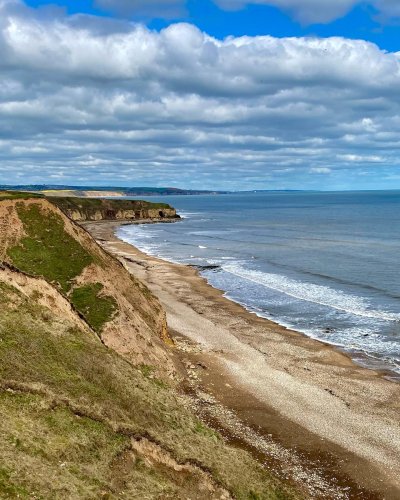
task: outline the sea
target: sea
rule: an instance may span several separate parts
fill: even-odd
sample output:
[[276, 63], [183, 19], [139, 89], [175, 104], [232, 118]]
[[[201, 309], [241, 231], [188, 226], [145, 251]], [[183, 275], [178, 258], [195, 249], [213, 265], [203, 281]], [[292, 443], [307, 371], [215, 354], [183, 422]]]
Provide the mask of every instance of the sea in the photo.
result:
[[371, 191], [367, 192], [262, 192], [214, 195], [151, 197], [149, 201], [167, 202], [176, 208], [183, 220], [172, 224], [134, 225], [120, 227], [117, 235], [147, 253], [173, 262], [195, 266], [213, 287], [223, 290], [228, 298], [241, 304], [254, 313], [311, 337], [339, 347], [349, 353], [357, 363], [377, 369], [389, 370], [394, 378], [400, 378], [400, 191]]

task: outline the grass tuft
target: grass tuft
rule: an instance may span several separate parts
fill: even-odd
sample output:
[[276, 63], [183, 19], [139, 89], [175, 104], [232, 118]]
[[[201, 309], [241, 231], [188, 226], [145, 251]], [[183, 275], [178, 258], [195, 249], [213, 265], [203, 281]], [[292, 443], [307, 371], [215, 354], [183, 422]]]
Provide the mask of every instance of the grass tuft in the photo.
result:
[[0, 494], [1, 498], [6, 499], [22, 498], [20, 499], [28, 498], [32, 498], [26, 488], [21, 485], [16, 484], [14, 478], [11, 477], [11, 472], [8, 468], [0, 467]]
[[100, 332], [105, 324], [110, 321], [111, 321], [117, 309], [117, 303], [113, 297], [100, 295], [103, 289], [103, 285], [100, 283], [93, 283], [78, 288], [74, 288], [70, 296], [71, 303], [82, 313], [86, 320], [96, 332]]

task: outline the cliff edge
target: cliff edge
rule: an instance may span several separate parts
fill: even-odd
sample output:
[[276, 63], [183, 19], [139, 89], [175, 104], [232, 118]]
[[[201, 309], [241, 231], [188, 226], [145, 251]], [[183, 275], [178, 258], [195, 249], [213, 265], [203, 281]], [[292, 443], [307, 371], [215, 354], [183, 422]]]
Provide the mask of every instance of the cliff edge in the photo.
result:
[[126, 200], [120, 199], [116, 200], [106, 199], [65, 197], [53, 197], [48, 200], [61, 209], [68, 217], [77, 222], [110, 220], [111, 221], [128, 221], [155, 220], [174, 221], [180, 218], [177, 214], [175, 209], [168, 204], [162, 203], [153, 203], [140, 200]]

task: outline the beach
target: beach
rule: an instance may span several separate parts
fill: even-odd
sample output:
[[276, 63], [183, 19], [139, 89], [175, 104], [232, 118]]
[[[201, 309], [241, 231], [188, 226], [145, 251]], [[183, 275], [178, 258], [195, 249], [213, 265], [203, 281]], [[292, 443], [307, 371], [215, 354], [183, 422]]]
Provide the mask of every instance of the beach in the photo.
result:
[[143, 281], [159, 299], [166, 311], [170, 332], [175, 342], [174, 354], [182, 377], [180, 388], [186, 399], [202, 417], [217, 428], [230, 440], [249, 449], [279, 475], [302, 488], [306, 498], [376, 498], [395, 499], [400, 497], [400, 385], [386, 378], [386, 373], [360, 367], [338, 349], [259, 317], [224, 297], [222, 292], [210, 286], [194, 267], [175, 264], [147, 255], [114, 236], [120, 223], [102, 222], [83, 225], [107, 251], [116, 256], [133, 275]]

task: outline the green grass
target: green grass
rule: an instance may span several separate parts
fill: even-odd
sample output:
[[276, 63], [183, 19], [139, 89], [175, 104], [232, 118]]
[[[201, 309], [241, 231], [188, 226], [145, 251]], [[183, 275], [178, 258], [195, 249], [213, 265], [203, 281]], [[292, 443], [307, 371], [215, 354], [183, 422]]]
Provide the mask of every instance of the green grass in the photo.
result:
[[5, 200], [17, 200], [19, 199], [24, 200], [34, 198], [43, 198], [44, 196], [40, 194], [35, 193], [12, 191], [0, 191], [0, 201]]
[[64, 222], [59, 214], [49, 211], [45, 211], [37, 205], [25, 206], [17, 206], [17, 212], [23, 224], [25, 235], [18, 244], [8, 250], [8, 256], [15, 267], [29, 274], [42, 277], [59, 288], [66, 294], [70, 292], [70, 300], [95, 331], [99, 333], [105, 324], [112, 319], [118, 309], [117, 303], [113, 297], [100, 295], [104, 285], [100, 283], [94, 283], [74, 288], [74, 279], [80, 275], [85, 267], [97, 261], [82, 245], [65, 231]]
[[29, 498], [30, 495], [26, 488], [21, 485], [16, 484], [15, 480], [12, 476], [11, 471], [7, 468], [0, 467], [0, 494], [1, 498], [5, 499], [24, 498]]
[[139, 200], [113, 199], [86, 198], [68, 197], [49, 197], [48, 200], [59, 208], [64, 211], [69, 211], [78, 210], [85, 213], [88, 213], [96, 211], [102, 211], [135, 210], [139, 211], [145, 209], [154, 209], [171, 208], [170, 204], [162, 203], [156, 203]]
[[22, 238], [18, 244], [8, 250], [8, 255], [15, 267], [29, 274], [44, 277], [47, 281], [57, 284], [64, 292], [68, 292], [72, 285], [72, 280], [80, 274], [84, 268], [94, 261], [93, 257], [71, 236], [64, 229], [64, 223], [61, 217], [55, 213], [42, 211], [38, 205], [25, 206], [21, 205], [16, 208], [22, 222], [26, 236]]
[[78, 288], [74, 288], [70, 296], [70, 299], [72, 303], [83, 315], [87, 321], [95, 331], [100, 332], [105, 324], [111, 320], [117, 310], [117, 304], [114, 298], [109, 296], [101, 296], [100, 294], [103, 289], [103, 285], [100, 283], [93, 283]]
[[218, 435], [201, 423], [180, 403], [170, 388], [159, 386], [149, 379], [149, 370], [135, 368], [113, 351], [107, 348], [94, 336], [80, 330], [49, 309], [38, 305], [36, 299], [27, 297], [0, 281], [1, 314], [0, 321], [0, 497], [57, 498], [162, 498], [188, 498], [197, 487], [196, 478], [156, 464], [151, 465], [130, 450], [130, 436], [143, 436], [157, 443], [178, 461], [200, 464], [239, 499], [259, 498], [264, 499], [293, 498], [291, 492], [287, 491], [244, 451], [228, 447]]
[[140, 365], [138, 365], [138, 369], [140, 370], [144, 377], [148, 378], [152, 376], [155, 371], [155, 367], [150, 365], [142, 364]]

